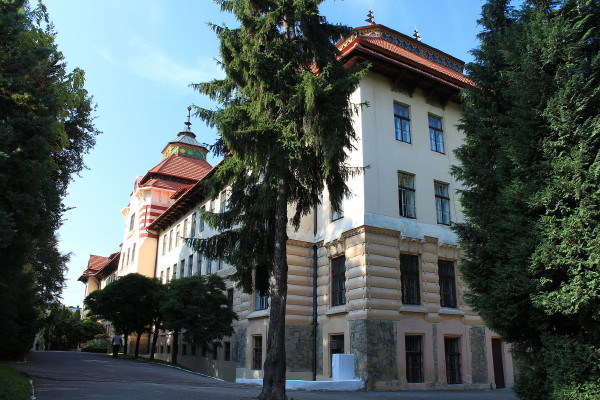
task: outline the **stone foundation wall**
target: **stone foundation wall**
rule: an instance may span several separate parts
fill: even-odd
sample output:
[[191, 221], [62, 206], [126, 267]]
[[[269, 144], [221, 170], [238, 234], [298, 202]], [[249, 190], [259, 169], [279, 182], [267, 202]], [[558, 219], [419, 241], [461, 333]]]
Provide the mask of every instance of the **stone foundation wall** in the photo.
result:
[[350, 322], [350, 353], [355, 354], [355, 373], [357, 378], [364, 380], [366, 389], [372, 389], [375, 382], [382, 381], [396, 381], [398, 378], [397, 374], [395, 322], [386, 320], [356, 320]]
[[488, 373], [486, 343], [485, 330], [485, 326], [472, 326], [470, 329], [470, 339], [472, 376], [473, 383], [480, 383], [484, 384], [488, 383]]
[[237, 368], [246, 368], [246, 343], [247, 339], [246, 328], [241, 328], [232, 336], [233, 348], [233, 360], [237, 362]]
[[285, 328], [285, 338], [287, 371], [294, 372], [308, 372], [312, 371], [312, 365], [313, 357], [312, 350], [313, 346], [312, 339], [312, 325], [287, 325]]

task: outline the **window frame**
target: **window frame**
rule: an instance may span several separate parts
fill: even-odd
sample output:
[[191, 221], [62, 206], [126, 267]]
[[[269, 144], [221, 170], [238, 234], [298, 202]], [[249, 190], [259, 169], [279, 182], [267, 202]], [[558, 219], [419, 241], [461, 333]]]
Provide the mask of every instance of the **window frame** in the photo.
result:
[[341, 255], [331, 258], [331, 295], [331, 307], [342, 306], [346, 304], [346, 267], [345, 265], [346, 259], [345, 255]]
[[421, 292], [420, 271], [419, 267], [420, 263], [417, 255], [401, 253], [400, 258], [401, 286], [401, 300], [403, 305], [421, 305]]
[[444, 347], [446, 370], [446, 379], [448, 384], [462, 384], [461, 357], [461, 337], [444, 337]]
[[[429, 130], [430, 146], [430, 150], [441, 154], [445, 154], [445, 146], [444, 139], [442, 118], [432, 114], [428, 114], [428, 122]], [[432, 119], [439, 121], [439, 127], [432, 125]]]
[[457, 302], [456, 279], [456, 270], [454, 261], [446, 260], [438, 260], [438, 273], [440, 292], [440, 306], [446, 308], [457, 308], [458, 302]]
[[134, 231], [133, 230], [135, 226], [135, 217], [136, 213], [132, 213], [132, 215], [130, 217], [129, 229], [128, 232]]
[[[416, 219], [416, 200], [415, 175], [404, 171], [397, 171], [398, 185], [398, 195], [399, 215], [405, 218]], [[403, 185], [400, 184], [400, 175], [412, 179], [412, 187]], [[410, 193], [412, 193], [412, 204], [410, 204], [410, 197], [406, 197]], [[409, 215], [410, 207], [412, 207], [412, 215]]]
[[259, 290], [255, 290], [254, 299], [254, 310], [256, 311], [260, 311], [267, 310], [269, 306], [269, 293], [262, 294]]
[[196, 225], [196, 212], [193, 212], [191, 216], [190, 233], [190, 237], [193, 238], [195, 237]]
[[197, 273], [198, 275], [202, 275], [202, 261], [203, 257], [201, 253], [197, 253], [197, 262], [196, 260], [197, 266]]
[[[442, 182], [434, 181], [434, 192], [436, 208], [436, 219], [438, 224], [447, 225], [451, 225], [450, 195], [450, 191], [449, 184]], [[438, 188], [445, 189], [445, 194], [443, 193], [438, 194]]]
[[[407, 383], [424, 383], [423, 352], [423, 335], [405, 335], [405, 339], [406, 379]], [[417, 343], [419, 345], [412, 346]]]
[[331, 213], [331, 222], [336, 221], [340, 219], [344, 218], [344, 203], [342, 198], [342, 202], [340, 204], [339, 211], [336, 212], [334, 209], [333, 205], [330, 201]]
[[253, 335], [252, 359], [252, 363], [251, 368], [253, 370], [262, 370], [263, 366], [262, 359], [262, 348], [263, 350], [262, 341], [262, 335]]
[[[393, 105], [394, 123], [394, 127], [395, 137], [397, 141], [410, 144], [412, 143], [410, 111], [410, 106], [394, 101]], [[396, 113], [396, 106], [403, 107], [406, 111], [408, 116], [404, 116]], [[407, 121], [408, 128], [407, 137], [405, 137], [405, 132], [403, 128], [403, 121]], [[399, 131], [396, 123], [399, 119], [400, 122]], [[400, 133], [400, 138], [398, 134], [398, 133]]]
[[204, 232], [205, 228], [205, 223], [203, 218], [202, 217], [202, 211], [206, 211], [206, 205], [205, 205], [201, 207], [201, 211], [199, 217], [199, 232]]
[[192, 254], [191, 253], [188, 257], [188, 272], [187, 276], [191, 277], [192, 275], [193, 277], [193, 261], [194, 255]]

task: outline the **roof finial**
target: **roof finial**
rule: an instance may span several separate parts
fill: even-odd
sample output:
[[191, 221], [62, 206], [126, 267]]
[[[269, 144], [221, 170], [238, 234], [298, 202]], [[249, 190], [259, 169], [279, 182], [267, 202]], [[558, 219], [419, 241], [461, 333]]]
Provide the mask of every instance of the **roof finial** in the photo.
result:
[[191, 116], [191, 106], [189, 106], [187, 107], [188, 113], [187, 122], [185, 122], [186, 127], [186, 131], [191, 131], [191, 124], [190, 120]]
[[417, 41], [421, 42], [422, 39], [421, 36], [420, 36], [417, 28], [415, 24], [415, 28], [414, 31], [413, 36]]
[[375, 25], [375, 19], [374, 14], [372, 10], [369, 10], [366, 21], [369, 25]]

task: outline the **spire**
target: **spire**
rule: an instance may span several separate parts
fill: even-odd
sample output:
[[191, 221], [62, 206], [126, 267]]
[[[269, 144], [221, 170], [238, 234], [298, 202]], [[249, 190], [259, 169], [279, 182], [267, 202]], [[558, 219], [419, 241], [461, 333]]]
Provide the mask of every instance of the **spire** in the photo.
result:
[[422, 39], [416, 26], [415, 27], [414, 31], [413, 36], [417, 41], [421, 42]]
[[369, 10], [366, 21], [369, 25], [375, 25], [375, 19], [374, 14], [372, 10]]
[[191, 132], [191, 125], [192, 125], [190, 121], [191, 115], [191, 106], [188, 106], [187, 109], [188, 111], [187, 122], [183, 123], [186, 125], [185, 132]]

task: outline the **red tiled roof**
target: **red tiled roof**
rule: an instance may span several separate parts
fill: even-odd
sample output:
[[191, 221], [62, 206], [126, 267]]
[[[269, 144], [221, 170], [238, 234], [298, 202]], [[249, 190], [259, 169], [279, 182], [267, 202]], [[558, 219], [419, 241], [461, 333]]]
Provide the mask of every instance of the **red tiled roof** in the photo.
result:
[[194, 184], [191, 184], [183, 186], [177, 190], [174, 194], [169, 197], [172, 199], [176, 199], [180, 197], [185, 193], [191, 188], [195, 185]]
[[[177, 177], [198, 181], [204, 177], [212, 168], [209, 163], [205, 160], [173, 154], [162, 161], [148, 172], [148, 174], [159, 174]], [[141, 180], [143, 182], [145, 178]]]
[[418, 55], [377, 36], [361, 36], [357, 37], [357, 42], [365, 42], [371, 45], [377, 46], [411, 61], [422, 65], [444, 76], [461, 82], [467, 85], [474, 85], [474, 83], [466, 76], [452, 69]]
[[102, 269], [110, 260], [110, 258], [108, 257], [99, 256], [95, 255], [90, 255], [90, 258], [88, 262], [88, 266], [87, 270], [92, 271], [98, 271]]
[[154, 179], [150, 179], [144, 182], [145, 183], [139, 186], [144, 187], [151, 187], [169, 190], [177, 191], [183, 187], [190, 185], [187, 183], [176, 182], [164, 179], [156, 178]]

